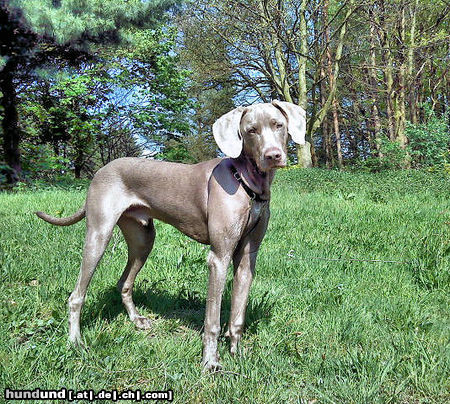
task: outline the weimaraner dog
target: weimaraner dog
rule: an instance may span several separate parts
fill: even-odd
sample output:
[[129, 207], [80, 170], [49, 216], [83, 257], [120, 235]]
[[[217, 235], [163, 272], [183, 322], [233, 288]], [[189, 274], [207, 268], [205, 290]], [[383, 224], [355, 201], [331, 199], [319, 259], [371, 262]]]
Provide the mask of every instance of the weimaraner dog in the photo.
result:
[[249, 291], [253, 278], [257, 252], [268, 226], [270, 189], [276, 168], [286, 166], [286, 145], [289, 134], [296, 143], [304, 144], [305, 130], [305, 112], [301, 107], [286, 102], [274, 101], [247, 107], [239, 107], [219, 118], [213, 126], [213, 135], [221, 151], [227, 156], [191, 165], [136, 158], [120, 158], [106, 165], [97, 172], [89, 187], [85, 204], [78, 212], [68, 218], [56, 218], [41, 212], [36, 212], [39, 217], [52, 224], [63, 226], [71, 225], [86, 217], [87, 227], [81, 270], [74, 290], [69, 299], [69, 340], [76, 344], [82, 344], [80, 329], [80, 317], [88, 285], [110, 239], [115, 224], [120, 227], [128, 246], [128, 261], [117, 286], [130, 319], [138, 328], [146, 329], [151, 326], [150, 320], [139, 314], [132, 299], [132, 290], [135, 279], [152, 249], [155, 237], [154, 218], [169, 223], [194, 240], [211, 246], [207, 260], [209, 268], [209, 283], [204, 326], [202, 363], [205, 369], [212, 370], [220, 369], [217, 346], [220, 329], [220, 313], [227, 268], [232, 260], [234, 268], [234, 275], [229, 326], [226, 335], [230, 337], [231, 353], [235, 353], [242, 334]]

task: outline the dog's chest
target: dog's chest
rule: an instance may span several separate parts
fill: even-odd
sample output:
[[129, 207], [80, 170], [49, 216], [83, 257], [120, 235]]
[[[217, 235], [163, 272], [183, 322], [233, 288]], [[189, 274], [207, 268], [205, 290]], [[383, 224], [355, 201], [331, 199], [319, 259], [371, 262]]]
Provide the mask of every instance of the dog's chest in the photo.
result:
[[267, 213], [268, 205], [268, 201], [260, 202], [253, 201], [250, 208], [248, 220], [246, 228], [246, 232], [250, 231], [255, 227], [259, 220], [263, 215]]

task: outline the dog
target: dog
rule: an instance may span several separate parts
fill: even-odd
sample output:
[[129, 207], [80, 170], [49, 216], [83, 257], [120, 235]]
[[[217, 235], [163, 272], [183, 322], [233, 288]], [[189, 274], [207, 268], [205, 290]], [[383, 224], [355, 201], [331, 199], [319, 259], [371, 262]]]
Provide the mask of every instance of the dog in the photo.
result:
[[305, 111], [297, 105], [280, 100], [235, 109], [219, 118], [213, 125], [213, 135], [218, 146], [226, 157], [191, 165], [138, 158], [120, 158], [109, 163], [96, 173], [89, 187], [85, 205], [70, 217], [56, 218], [42, 212], [35, 212], [40, 218], [54, 225], [69, 226], [86, 217], [87, 228], [81, 267], [77, 283], [69, 299], [69, 340], [75, 344], [82, 344], [80, 329], [80, 316], [89, 283], [110, 239], [115, 224], [121, 229], [128, 247], [128, 261], [117, 286], [131, 321], [140, 329], [150, 329], [151, 321], [139, 313], [132, 299], [132, 290], [135, 279], [152, 249], [155, 237], [154, 218], [170, 224], [192, 239], [211, 246], [207, 261], [209, 268], [209, 282], [204, 326], [202, 363], [205, 370], [221, 369], [217, 348], [220, 329], [220, 310], [227, 269], [232, 260], [234, 275], [229, 326], [226, 334], [230, 339], [230, 352], [236, 353], [243, 331], [245, 314], [250, 287], [253, 280], [257, 253], [266, 231], [269, 219], [270, 188], [276, 169], [286, 166], [288, 135], [298, 144], [305, 144]]

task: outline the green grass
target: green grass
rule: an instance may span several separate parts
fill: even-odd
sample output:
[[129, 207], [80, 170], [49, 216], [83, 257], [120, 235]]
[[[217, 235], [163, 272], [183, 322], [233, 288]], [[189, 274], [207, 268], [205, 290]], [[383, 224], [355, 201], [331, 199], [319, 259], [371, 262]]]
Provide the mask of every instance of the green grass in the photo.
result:
[[[207, 248], [190, 240], [169, 226], [158, 222], [155, 248], [136, 282], [135, 301], [142, 312], [154, 320], [151, 331], [138, 331], [128, 319], [115, 287], [126, 260], [126, 247], [120, 233], [116, 232], [90, 286], [82, 318], [82, 332], [89, 347], [87, 351], [73, 349], [67, 343], [67, 299], [75, 284], [81, 257], [85, 222], [64, 228], [47, 225], [31, 213], [38, 209], [65, 216], [73, 212], [84, 202], [85, 190], [22, 191], [15, 194], [0, 194], [0, 258], [1, 272], [0, 299], [0, 388], [29, 389], [138, 389], [142, 391], [173, 389], [175, 402], [247, 402], [390, 403], [449, 403], [450, 272], [450, 178], [419, 172], [400, 172], [373, 174], [291, 169], [279, 172], [273, 187], [271, 223], [259, 254], [255, 280], [252, 288], [241, 356], [230, 357], [225, 337], [220, 340], [220, 352], [225, 373], [210, 375], [201, 372], [201, 338], [208, 272], [205, 262]], [[229, 275], [222, 313], [224, 328], [229, 314], [231, 280]], [[368, 262], [369, 259], [395, 262]]]

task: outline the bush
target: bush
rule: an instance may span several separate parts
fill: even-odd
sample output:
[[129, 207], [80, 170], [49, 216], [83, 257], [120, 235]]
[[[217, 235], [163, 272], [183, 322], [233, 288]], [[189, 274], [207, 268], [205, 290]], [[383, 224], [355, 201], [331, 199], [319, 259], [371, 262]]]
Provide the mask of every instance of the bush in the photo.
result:
[[418, 169], [425, 168], [431, 171], [438, 171], [450, 173], [450, 138], [448, 122], [449, 118], [448, 112], [438, 117], [429, 106], [425, 106], [425, 109], [427, 117], [426, 122], [417, 124], [407, 123], [405, 133], [408, 140], [407, 148], [402, 148], [398, 142], [391, 141], [386, 137], [379, 139], [379, 144], [382, 157], [372, 156], [363, 161], [357, 163], [356, 168], [371, 172], [377, 172], [385, 170], [408, 168], [414, 168]]
[[379, 172], [385, 170], [400, 169], [405, 168], [409, 165], [410, 157], [407, 149], [403, 149], [398, 142], [393, 142], [386, 138], [382, 138], [378, 140], [381, 153], [382, 153], [382, 157], [374, 156], [370, 156], [365, 160], [357, 163], [356, 168], [371, 172]]
[[45, 144], [36, 145], [28, 142], [23, 142], [22, 147], [22, 163], [23, 171], [26, 177], [36, 179], [53, 180], [56, 176], [61, 175], [68, 171], [68, 167], [70, 163], [70, 160], [61, 156], [56, 156], [49, 145]]
[[415, 168], [430, 168], [434, 170], [442, 170], [450, 172], [450, 139], [448, 123], [449, 116], [448, 112], [439, 117], [428, 107], [426, 111], [428, 117], [427, 122], [414, 125], [408, 124], [406, 128], [406, 134], [409, 140], [408, 149], [411, 156], [411, 165]]

